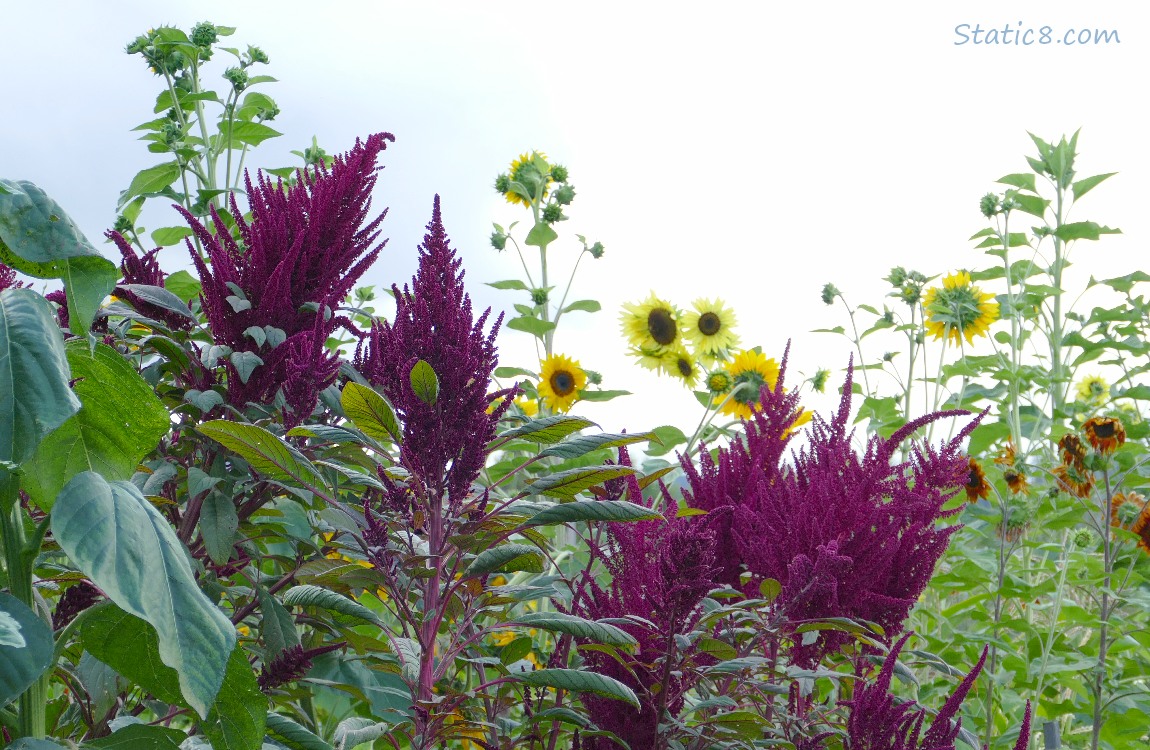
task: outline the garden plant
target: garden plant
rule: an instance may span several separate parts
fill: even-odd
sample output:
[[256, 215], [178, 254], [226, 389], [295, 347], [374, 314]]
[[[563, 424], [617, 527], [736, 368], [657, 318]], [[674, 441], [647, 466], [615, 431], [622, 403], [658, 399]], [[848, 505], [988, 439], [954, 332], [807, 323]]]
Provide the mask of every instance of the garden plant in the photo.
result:
[[[605, 325], [643, 366], [692, 388], [703, 413], [696, 426], [643, 425], [609, 434], [578, 414], [581, 402], [629, 397], [558, 344], [566, 315], [599, 313], [600, 302], [568, 296], [584, 258], [609, 263], [603, 243], [586, 241], [563, 279], [549, 250], [576, 197], [569, 170], [537, 150], [520, 155], [494, 184], [527, 227], [495, 225], [493, 247], [518, 253], [525, 276], [491, 283], [517, 297], [514, 317], [474, 309], [450, 234], [451, 206], [431, 194], [415, 277], [393, 280], [388, 313], [378, 314], [363, 274], [411, 248], [385, 247], [386, 213], [371, 206], [378, 171], [403, 134], [370, 133], [328, 155], [313, 139], [296, 168], [251, 169], [279, 108], [257, 88], [268, 53], [222, 46], [235, 30], [203, 22], [188, 31], [161, 26], [127, 45], [161, 85], [143, 138], [162, 161], [135, 176], [108, 222], [109, 261], [35, 182], [0, 177], [0, 737], [11, 748], [213, 748], [217, 750], [399, 748], [938, 750], [964, 745], [1024, 749], [1059, 735], [1067, 747], [1126, 748], [1147, 741], [1146, 555], [1150, 550], [1150, 514], [1144, 497], [1147, 303], [1134, 293], [1146, 274], [1089, 282], [1122, 298], [1083, 314], [1062, 297], [1070, 248], [1117, 230], [1067, 218], [1075, 203], [1110, 175], [1075, 179], [1076, 137], [1047, 144], [980, 206], [991, 226], [975, 236], [996, 264], [936, 278], [895, 268], [893, 307], [847, 307], [856, 358], [844, 365], [837, 408], [824, 415], [803, 407], [803, 381], [787, 385], [790, 352], [740, 347], [734, 314], [720, 299], [698, 299], [687, 313], [652, 291]], [[507, 334], [534, 337], [538, 362], [500, 363], [497, 344]], [[869, 342], [889, 333], [906, 350], [868, 360]], [[805, 381], [820, 391], [840, 379], [823, 369]], [[149, 234], [139, 223], [146, 207], [166, 225]], [[989, 333], [992, 353], [972, 348]]]

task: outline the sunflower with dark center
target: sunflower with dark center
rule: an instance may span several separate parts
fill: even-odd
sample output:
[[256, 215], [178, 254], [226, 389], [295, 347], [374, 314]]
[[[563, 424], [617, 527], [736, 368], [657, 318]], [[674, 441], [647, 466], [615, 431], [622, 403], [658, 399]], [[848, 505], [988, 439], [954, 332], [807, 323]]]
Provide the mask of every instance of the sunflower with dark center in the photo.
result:
[[1086, 456], [1086, 449], [1077, 435], [1069, 432], [1060, 439], [1058, 445], [1061, 452], [1062, 459], [1062, 463], [1067, 466], [1073, 466], [1079, 468], [1083, 468], [1083, 462]]
[[510, 164], [510, 175], [501, 175], [496, 184], [496, 189], [503, 194], [509, 203], [529, 206], [535, 199], [537, 191], [541, 189], [540, 199], [547, 197], [549, 187], [553, 181], [551, 175], [552, 167], [547, 161], [546, 155], [538, 151], [534, 151], [529, 154], [525, 153], [521, 155]]
[[653, 352], [661, 355], [667, 347], [674, 345], [679, 339], [679, 312], [669, 303], [659, 298], [652, 292], [646, 300], [637, 304], [629, 303], [623, 305], [624, 311], [621, 318], [623, 332], [631, 346], [647, 352]]
[[991, 294], [982, 292], [980, 288], [973, 285], [969, 273], [962, 271], [945, 277], [941, 287], [932, 287], [927, 293], [923, 303], [926, 315], [926, 331], [937, 339], [945, 339], [957, 344], [963, 336], [971, 345], [975, 336], [988, 334], [989, 325], [999, 318], [999, 305]]
[[721, 359], [729, 349], [738, 344], [738, 337], [733, 331], [736, 321], [734, 313], [720, 300], [711, 300], [700, 298], [693, 303], [693, 310], [683, 315], [683, 325], [684, 337], [688, 339], [697, 353], [701, 356], [713, 359]]
[[736, 355], [726, 369], [732, 383], [730, 393], [720, 413], [748, 420], [754, 411], [760, 409], [760, 393], [763, 386], [774, 389], [779, 373], [779, 367], [775, 360], [766, 357], [762, 352], [747, 350]]
[[1094, 486], [1093, 476], [1080, 464], [1071, 464], [1069, 465], [1060, 465], [1053, 470], [1053, 474], [1059, 487], [1064, 491], [1079, 498], [1088, 498]]
[[1076, 390], [1077, 399], [1082, 403], [1095, 406], [1100, 406], [1108, 400], [1110, 395], [1110, 387], [1104, 378], [1099, 375], [1087, 377], [1077, 385]]
[[569, 410], [587, 384], [587, 375], [578, 362], [559, 354], [553, 354], [542, 362], [540, 377], [537, 389], [545, 407], [556, 413], [564, 413]]
[[1107, 417], [1092, 417], [1083, 426], [1083, 431], [1092, 447], [1102, 455], [1108, 455], [1125, 442], [1126, 434], [1121, 421], [1115, 418]]
[[969, 469], [967, 481], [964, 487], [969, 502], [977, 502], [978, 498], [987, 499], [990, 491], [990, 486], [986, 479], [984, 471], [978, 461], [973, 458], [969, 458]]
[[1012, 493], [1017, 494], [1028, 492], [1028, 481], [1023, 474], [1013, 467], [1008, 467], [1003, 472], [1003, 477]]
[[1150, 507], [1143, 501], [1142, 508], [1137, 519], [1129, 529], [1139, 537], [1137, 545], [1145, 553], [1150, 554]]
[[688, 387], [693, 387], [701, 373], [695, 359], [686, 348], [679, 346], [670, 350], [664, 354], [661, 363], [661, 371], [680, 380]]

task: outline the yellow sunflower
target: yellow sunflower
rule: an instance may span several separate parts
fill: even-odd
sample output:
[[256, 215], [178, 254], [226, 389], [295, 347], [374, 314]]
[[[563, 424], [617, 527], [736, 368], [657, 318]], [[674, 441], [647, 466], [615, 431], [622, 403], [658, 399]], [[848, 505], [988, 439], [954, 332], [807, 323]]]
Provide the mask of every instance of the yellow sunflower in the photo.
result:
[[777, 381], [779, 368], [775, 360], [767, 357], [763, 353], [751, 350], [738, 353], [727, 366], [726, 371], [732, 382], [732, 394], [723, 406], [721, 413], [744, 419], [750, 419], [753, 410], [760, 410], [760, 389], [765, 385], [773, 389]]
[[652, 292], [647, 299], [639, 303], [629, 303], [622, 305], [625, 311], [621, 316], [622, 329], [630, 345], [644, 352], [657, 356], [663, 353], [664, 349], [676, 343], [680, 337], [678, 322], [680, 314], [671, 304], [659, 298]]
[[578, 398], [580, 393], [587, 386], [587, 375], [578, 362], [560, 354], [553, 354], [541, 363], [540, 379], [537, 389], [544, 406], [556, 413], [566, 413]]
[[520, 397], [515, 399], [513, 403], [522, 411], [523, 415], [529, 418], [535, 417], [538, 413], [538, 402], [532, 399], [528, 399]]
[[693, 388], [700, 375], [700, 369], [695, 358], [685, 347], [677, 346], [664, 353], [661, 359], [660, 366], [662, 372], [680, 380], [689, 388]]
[[712, 358], [719, 358], [728, 350], [738, 344], [738, 338], [733, 329], [736, 323], [735, 314], [720, 300], [710, 300], [701, 298], [694, 301], [692, 310], [686, 313], [682, 319], [683, 336], [688, 339], [697, 353]]
[[548, 188], [552, 181], [550, 174], [551, 168], [544, 153], [537, 151], [533, 151], [529, 154], [525, 153], [521, 155], [511, 163], [509, 173], [510, 184], [504, 194], [506, 199], [510, 203], [529, 206], [535, 197], [534, 193], [542, 183], [541, 198], [547, 198]]
[[972, 284], [968, 272], [961, 271], [944, 278], [942, 287], [932, 287], [927, 293], [923, 303], [925, 307], [927, 332], [938, 339], [947, 339], [958, 345], [961, 335], [970, 344], [976, 335], [987, 335], [989, 327], [999, 316], [999, 304], [993, 300], [993, 295], [982, 292], [980, 288]]
[[1078, 384], [1076, 390], [1079, 401], [1090, 405], [1099, 406], [1105, 403], [1109, 398], [1110, 392], [1110, 388], [1107, 382], [1099, 375], [1095, 375], [1086, 378]]

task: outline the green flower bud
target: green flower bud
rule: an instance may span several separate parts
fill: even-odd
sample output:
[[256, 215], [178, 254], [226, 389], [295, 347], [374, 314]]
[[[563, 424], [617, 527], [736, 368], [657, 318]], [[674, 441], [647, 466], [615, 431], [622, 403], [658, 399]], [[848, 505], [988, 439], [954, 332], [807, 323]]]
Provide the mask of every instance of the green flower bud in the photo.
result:
[[595, 371], [589, 370], [585, 370], [588, 380], [589, 384], [597, 386], [602, 384], [602, 378], [601, 374]]
[[269, 56], [259, 47], [249, 45], [247, 52], [248, 57], [251, 63], [257, 63], [268, 64], [270, 61]]
[[190, 35], [190, 40], [197, 46], [203, 48], [207, 48], [214, 44], [218, 39], [218, 34], [216, 29], [213, 24], [206, 22], [201, 22], [194, 26]]
[[572, 186], [565, 184], [557, 190], [554, 196], [556, 201], [561, 205], [567, 205], [571, 204], [575, 196], [575, 191]]
[[836, 297], [841, 294], [840, 290], [832, 283], [828, 283], [822, 288], [821, 298], [825, 305], [832, 305]]
[[553, 165], [550, 171], [552, 179], [557, 182], [566, 182], [569, 176], [567, 168], [560, 165]]
[[537, 306], [545, 305], [549, 300], [548, 290], [543, 288], [531, 289], [531, 296], [533, 303]]
[[992, 193], [987, 193], [980, 201], [980, 211], [986, 218], [990, 218], [1000, 212], [999, 201], [998, 196]]
[[128, 220], [126, 216], [121, 214], [116, 217], [113, 227], [113, 230], [121, 234], [130, 231], [134, 228], [132, 222]]
[[492, 233], [490, 240], [493, 247], [497, 250], [502, 251], [505, 249], [508, 237], [506, 234], [497, 231]]
[[496, 179], [494, 185], [495, 190], [501, 194], [506, 195], [511, 188], [511, 180], [508, 174], [500, 174]]
[[903, 267], [899, 266], [891, 269], [890, 273], [886, 279], [892, 286], [897, 288], [902, 286], [907, 281], [907, 272]]
[[591, 254], [594, 259], [598, 259], [602, 258], [605, 251], [605, 249], [601, 242], [595, 242], [588, 250]]
[[1091, 546], [1095, 543], [1095, 536], [1087, 529], [1081, 529], [1076, 532], [1074, 539], [1074, 545], [1080, 548], [1085, 548]]
[[811, 383], [814, 390], [820, 393], [825, 392], [825, 388], [829, 378], [830, 370], [820, 368], [811, 379]]
[[915, 305], [920, 301], [922, 294], [922, 283], [908, 282], [903, 285], [899, 297], [909, 305]]
[[566, 218], [563, 214], [560, 206], [554, 203], [550, 203], [545, 206], [542, 212], [542, 220], [548, 224], [553, 224]]
[[247, 72], [243, 68], [237, 67], [231, 67], [224, 71], [223, 77], [231, 83], [236, 92], [240, 92], [246, 87], [249, 77]]
[[897, 353], [891, 352], [884, 353], [882, 358], [884, 362], [888, 362], [888, 363], [893, 361]]
[[148, 36], [144, 35], [140, 35], [126, 45], [125, 52], [130, 55], [141, 53], [148, 47], [150, 40]]

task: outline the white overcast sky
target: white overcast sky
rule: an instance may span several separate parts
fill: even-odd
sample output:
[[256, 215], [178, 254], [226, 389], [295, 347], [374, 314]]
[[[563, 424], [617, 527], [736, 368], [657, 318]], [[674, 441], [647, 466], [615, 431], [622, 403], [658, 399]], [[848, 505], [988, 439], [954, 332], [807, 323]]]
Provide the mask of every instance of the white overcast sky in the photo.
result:
[[[442, 195], [445, 225], [468, 270], [469, 289], [479, 306], [508, 309], [519, 298], [481, 285], [514, 275], [519, 262], [488, 247], [491, 225], [525, 217], [491, 190], [492, 179], [520, 152], [538, 148], [569, 168], [578, 196], [561, 234], [603, 241], [608, 255], [581, 267], [573, 296], [601, 300], [603, 313], [572, 314], [559, 332], [558, 348], [606, 376], [604, 387], [629, 389], [637, 395], [581, 410], [608, 429], [642, 430], [670, 421], [689, 431], [698, 415], [694, 399], [679, 386], [639, 369], [625, 358], [617, 321], [619, 306], [655, 291], [685, 308], [697, 297], [721, 296], [737, 310], [743, 342], [776, 354], [793, 338], [793, 362], [803, 372], [844, 366], [850, 348], [845, 340], [808, 331], [847, 322], [819, 301], [821, 285], [832, 280], [855, 302], [882, 303], [882, 278], [894, 264], [936, 273], [980, 266], [984, 259], [966, 238], [985, 225], [976, 205], [998, 177], [1027, 169], [1028, 130], [1050, 140], [1081, 127], [1079, 174], [1121, 172], [1089, 196], [1076, 217], [1123, 228], [1125, 235], [1078, 247], [1072, 259], [1081, 278], [1129, 272], [1146, 259], [1150, 174], [1145, 94], [1137, 83], [1149, 68], [1148, 13], [1130, 0], [823, 3], [487, 2], [80, 2], [7, 0], [0, 11], [0, 177], [35, 181], [59, 201], [98, 246], [114, 218], [115, 199], [137, 171], [158, 161], [129, 129], [149, 119], [158, 83], [123, 45], [151, 26], [209, 21], [238, 27], [233, 46], [259, 45], [272, 57], [267, 72], [281, 81], [263, 88], [283, 109], [273, 125], [285, 135], [256, 149], [249, 166], [287, 166], [314, 135], [329, 152], [346, 150], [356, 137], [386, 129], [398, 138], [385, 153], [375, 206], [391, 208], [382, 230], [391, 240], [367, 282], [387, 285], [409, 279], [435, 192]], [[1041, 29], [1113, 29], [1121, 43], [1102, 46], [955, 44], [958, 25]], [[503, 364], [536, 366], [527, 335], [510, 331], [502, 339]], [[573, 241], [556, 245], [551, 266], [565, 272], [575, 254]], [[173, 249], [163, 264], [174, 271], [185, 259]], [[148, 227], [179, 223], [164, 215]]]

